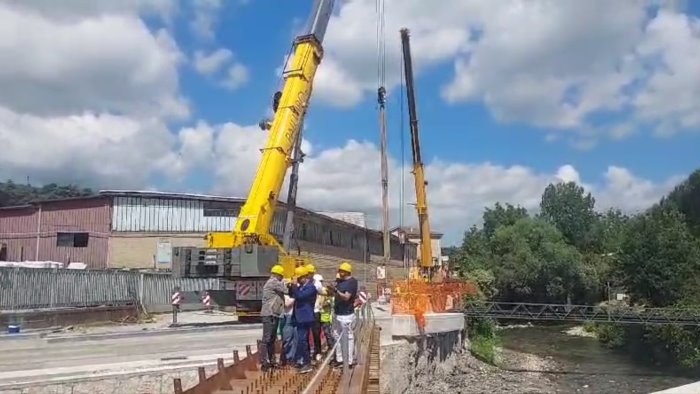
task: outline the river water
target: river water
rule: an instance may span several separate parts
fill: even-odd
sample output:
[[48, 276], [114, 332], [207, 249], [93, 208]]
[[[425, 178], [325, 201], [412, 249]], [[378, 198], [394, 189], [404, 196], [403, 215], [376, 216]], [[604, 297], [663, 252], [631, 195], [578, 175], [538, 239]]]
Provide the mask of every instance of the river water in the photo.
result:
[[539, 327], [509, 328], [499, 331], [502, 348], [519, 352], [532, 354], [550, 361], [552, 366], [547, 368], [547, 376], [556, 383], [557, 391], [572, 393], [648, 393], [689, 383], [694, 380], [637, 363], [627, 355], [607, 349], [594, 338], [570, 335], [566, 333], [566, 329], [571, 327], [557, 326], [555, 327]]

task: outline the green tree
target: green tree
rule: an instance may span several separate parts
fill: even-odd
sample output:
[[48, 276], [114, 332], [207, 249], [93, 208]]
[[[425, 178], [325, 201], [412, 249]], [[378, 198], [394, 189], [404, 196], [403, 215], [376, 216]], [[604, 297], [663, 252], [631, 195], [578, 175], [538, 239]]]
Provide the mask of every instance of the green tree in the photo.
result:
[[589, 242], [589, 233], [597, 218], [597, 214], [594, 210], [595, 200], [590, 193], [586, 193], [584, 188], [573, 182], [549, 184], [543, 192], [540, 205], [540, 216], [554, 224], [564, 236], [569, 243], [583, 250]]
[[69, 184], [67, 185], [60, 185], [53, 183], [38, 187], [22, 184], [17, 184], [10, 180], [4, 183], [0, 182], [0, 207], [25, 204], [33, 201], [42, 200], [58, 199], [93, 195], [94, 193], [90, 188], [82, 188], [76, 185]]
[[683, 214], [674, 209], [663, 209], [657, 207], [631, 221], [617, 259], [620, 274], [633, 300], [657, 307], [673, 305], [682, 300], [683, 296], [689, 292], [695, 293], [697, 282], [694, 278], [700, 273], [700, 246], [697, 239], [693, 236], [684, 222]]
[[492, 237], [495, 232], [499, 227], [511, 225], [521, 219], [529, 216], [527, 210], [521, 206], [517, 206], [507, 203], [503, 206], [498, 201], [493, 208], [486, 208], [483, 214], [483, 231], [486, 237], [488, 238]]
[[674, 188], [674, 190], [666, 197], [662, 199], [659, 205], [664, 208], [674, 208], [684, 215], [684, 220], [696, 237], [700, 237], [700, 168], [691, 174], [686, 180]]
[[461, 248], [456, 254], [462, 271], [468, 271], [479, 268], [486, 268], [490, 265], [491, 257], [490, 249], [488, 239], [485, 235], [483, 230], [478, 229], [476, 226], [473, 226], [465, 232]]
[[561, 233], [551, 223], [535, 218], [522, 218], [512, 225], [498, 228], [491, 242], [491, 248], [493, 255], [493, 272], [496, 279], [496, 286], [502, 299], [510, 301], [560, 302], [579, 300], [584, 293], [589, 281], [582, 263], [581, 254], [573, 247], [566, 243]]

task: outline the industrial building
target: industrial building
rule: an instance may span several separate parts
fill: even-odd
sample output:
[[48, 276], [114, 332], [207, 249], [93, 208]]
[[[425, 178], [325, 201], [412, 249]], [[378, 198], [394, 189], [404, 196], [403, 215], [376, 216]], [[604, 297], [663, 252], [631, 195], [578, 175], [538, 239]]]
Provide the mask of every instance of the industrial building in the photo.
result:
[[[96, 196], [35, 202], [24, 206], [0, 208], [0, 261], [32, 261], [83, 262], [90, 269], [143, 269], [166, 270], [171, 268], [173, 246], [204, 246], [204, 235], [208, 232], [232, 230], [244, 199], [192, 194], [134, 191], [101, 191]], [[360, 261], [378, 261], [383, 254], [382, 233], [363, 227], [364, 219], [356, 213], [333, 215], [339, 217], [346, 216], [352, 220], [345, 221], [297, 207], [295, 218], [295, 253], [323, 255], [329, 259], [344, 258]], [[392, 237], [391, 250], [392, 266], [403, 267], [405, 257], [408, 262], [415, 258], [415, 247], [402, 248], [397, 237]], [[285, 222], [285, 205], [280, 203], [270, 232], [281, 239]]]
[[[407, 227], [397, 227], [390, 230], [391, 234], [398, 237], [404, 237], [408, 244], [415, 245], [418, 249], [421, 244], [420, 230], [418, 228], [405, 226]], [[431, 232], [431, 247], [433, 260], [432, 264], [442, 267], [447, 261], [446, 256], [443, 256], [441, 242], [443, 234], [438, 232]]]

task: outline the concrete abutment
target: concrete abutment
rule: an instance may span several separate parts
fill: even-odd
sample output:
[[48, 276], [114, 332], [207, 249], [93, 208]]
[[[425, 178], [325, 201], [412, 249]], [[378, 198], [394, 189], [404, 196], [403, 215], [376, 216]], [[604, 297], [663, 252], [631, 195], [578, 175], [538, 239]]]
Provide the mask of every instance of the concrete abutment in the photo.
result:
[[392, 343], [382, 346], [381, 363], [381, 392], [386, 394], [420, 392], [420, 387], [426, 387], [433, 380], [450, 373], [455, 368], [457, 361], [457, 356], [468, 350], [465, 319], [464, 315], [460, 313], [445, 313], [433, 314], [425, 314], [425, 328], [419, 329], [414, 315], [392, 315]]

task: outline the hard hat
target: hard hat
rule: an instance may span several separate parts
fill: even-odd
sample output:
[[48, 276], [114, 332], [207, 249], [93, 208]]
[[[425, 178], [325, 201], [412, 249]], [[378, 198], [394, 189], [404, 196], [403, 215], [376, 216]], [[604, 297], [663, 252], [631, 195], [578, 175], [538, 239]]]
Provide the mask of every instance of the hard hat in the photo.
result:
[[350, 273], [352, 273], [352, 267], [350, 263], [348, 262], [344, 262], [340, 264], [339, 269], [339, 270], [344, 271]]
[[273, 274], [282, 275], [284, 274], [284, 268], [280, 265], [274, 265], [271, 269], [271, 273]]
[[302, 266], [295, 268], [295, 276], [300, 277], [304, 276], [308, 273], [306, 268]]
[[315, 266], [312, 264], [307, 264], [305, 267], [308, 273], [312, 273], [312, 274], [316, 272]]

